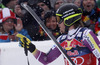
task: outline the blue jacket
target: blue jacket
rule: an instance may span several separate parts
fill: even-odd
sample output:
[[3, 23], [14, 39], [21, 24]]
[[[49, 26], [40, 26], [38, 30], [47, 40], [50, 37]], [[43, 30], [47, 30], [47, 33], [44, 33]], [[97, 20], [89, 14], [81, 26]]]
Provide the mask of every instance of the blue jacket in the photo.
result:
[[[8, 38], [4, 38], [8, 35], [7, 33], [3, 34], [0, 33], [0, 42], [10, 42], [9, 36]], [[25, 36], [31, 40], [32, 42], [32, 40], [28, 33], [25, 29], [22, 29], [22, 30], [17, 33], [19, 33]], [[9, 31], [11, 32], [12, 35], [14, 32], [14, 30]], [[1, 38], [1, 35], [6, 36], [3, 38]], [[14, 41], [16, 41], [15, 39]]]

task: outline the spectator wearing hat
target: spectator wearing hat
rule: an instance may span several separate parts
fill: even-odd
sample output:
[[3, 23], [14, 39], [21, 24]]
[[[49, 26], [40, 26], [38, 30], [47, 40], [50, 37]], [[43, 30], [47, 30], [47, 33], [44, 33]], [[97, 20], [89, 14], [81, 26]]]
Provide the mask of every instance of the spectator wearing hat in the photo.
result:
[[24, 29], [23, 28], [22, 22], [21, 19], [17, 18], [16, 17], [14, 13], [10, 10], [7, 8], [2, 8], [4, 9], [0, 10], [0, 17], [1, 15], [0, 20], [0, 42], [4, 42], [17, 41], [18, 39], [16, 36], [17, 33], [19, 33], [26, 36], [31, 40], [31, 39], [26, 30]]

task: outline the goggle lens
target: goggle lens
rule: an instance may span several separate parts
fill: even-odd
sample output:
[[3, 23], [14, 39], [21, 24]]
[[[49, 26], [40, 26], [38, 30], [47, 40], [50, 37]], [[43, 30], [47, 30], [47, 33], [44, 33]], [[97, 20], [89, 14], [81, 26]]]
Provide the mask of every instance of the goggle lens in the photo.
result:
[[57, 21], [60, 25], [62, 23], [62, 19], [58, 16], [56, 16]]

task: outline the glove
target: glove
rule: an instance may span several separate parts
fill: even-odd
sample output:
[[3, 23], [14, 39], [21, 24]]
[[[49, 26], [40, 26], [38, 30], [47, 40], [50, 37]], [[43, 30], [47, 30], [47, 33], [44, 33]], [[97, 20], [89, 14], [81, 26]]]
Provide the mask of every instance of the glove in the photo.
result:
[[31, 53], [34, 52], [35, 48], [36, 49], [35, 45], [31, 43], [31, 42], [28, 38], [21, 34], [18, 34], [15, 36], [19, 37], [21, 42], [20, 43], [23, 48], [25, 48], [26, 47]]

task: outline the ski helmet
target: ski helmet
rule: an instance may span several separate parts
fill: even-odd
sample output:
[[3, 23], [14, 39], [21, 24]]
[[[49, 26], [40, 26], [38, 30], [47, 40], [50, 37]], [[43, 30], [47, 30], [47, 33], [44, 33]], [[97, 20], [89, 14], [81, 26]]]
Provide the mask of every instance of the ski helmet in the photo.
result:
[[58, 23], [60, 23], [64, 21], [64, 25], [69, 26], [73, 25], [74, 23], [81, 19], [82, 11], [80, 8], [77, 8], [79, 7], [72, 3], [67, 3], [62, 5], [61, 5], [56, 12], [57, 20]]
[[77, 8], [79, 7], [72, 3], [65, 3], [61, 5], [56, 12], [57, 20], [57, 21], [59, 24], [63, 22], [64, 21], [65, 28], [65, 32], [68, 32], [69, 27], [73, 25], [74, 23], [79, 22], [80, 19], [81, 21], [82, 10], [79, 8]]

